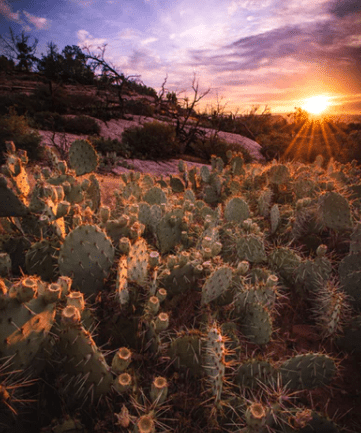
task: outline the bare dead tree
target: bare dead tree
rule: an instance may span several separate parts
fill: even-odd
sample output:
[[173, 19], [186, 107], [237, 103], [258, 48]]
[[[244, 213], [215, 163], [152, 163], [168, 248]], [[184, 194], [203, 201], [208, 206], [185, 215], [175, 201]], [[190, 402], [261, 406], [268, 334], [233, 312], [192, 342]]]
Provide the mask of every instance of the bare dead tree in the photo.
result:
[[204, 139], [206, 132], [198, 127], [202, 119], [202, 116], [197, 116], [197, 120], [195, 124], [189, 124], [189, 120], [195, 112], [195, 108], [199, 101], [203, 98], [210, 92], [210, 88], [203, 93], [199, 94], [199, 82], [196, 78], [196, 74], [194, 74], [192, 85], [192, 89], [194, 93], [192, 101], [190, 101], [188, 97], [183, 98], [185, 106], [181, 112], [178, 111], [172, 115], [176, 120], [176, 135], [181, 144], [181, 153], [183, 154], [190, 150], [190, 145], [200, 139]]
[[113, 83], [115, 83], [119, 102], [120, 112], [121, 117], [124, 117], [125, 106], [124, 105], [124, 92], [131, 78], [140, 78], [140, 75], [134, 75], [124, 76], [124, 74], [118, 73], [115, 67], [104, 60], [104, 54], [107, 43], [100, 47], [96, 47], [101, 51], [101, 55], [97, 55], [91, 54], [88, 46], [82, 47], [82, 50], [86, 50], [90, 54], [86, 55], [86, 59], [93, 60], [92, 67], [93, 72], [99, 67], [103, 66], [103, 71], [111, 73], [109, 85], [110, 89]]

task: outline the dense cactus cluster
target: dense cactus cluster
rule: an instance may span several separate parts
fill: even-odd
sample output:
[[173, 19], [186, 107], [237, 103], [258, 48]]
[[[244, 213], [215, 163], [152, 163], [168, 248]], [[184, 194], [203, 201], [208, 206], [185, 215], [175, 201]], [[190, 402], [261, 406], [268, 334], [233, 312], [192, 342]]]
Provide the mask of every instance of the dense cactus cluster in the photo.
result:
[[[319, 159], [312, 166], [296, 163], [260, 165], [244, 164], [240, 154], [227, 153], [228, 163], [213, 157], [211, 168], [191, 169], [183, 161], [179, 166], [179, 175], [164, 179], [130, 171], [120, 176], [114, 195], [116, 205], [112, 209], [101, 204], [99, 182], [93, 173], [99, 161], [96, 152], [87, 140], [76, 140], [70, 148], [70, 168], [47, 148], [53, 168], [35, 169], [36, 186], [30, 189], [26, 171], [27, 156], [8, 141], [6, 159], [0, 178], [1, 223], [0, 282], [0, 378], [0, 431], [26, 431], [28, 421], [45, 432], [90, 431], [172, 432], [213, 431], [236, 432], [338, 432], [340, 427], [304, 396], [316, 389], [326, 394], [330, 385], [341, 376], [339, 349], [360, 356], [361, 314], [360, 277], [361, 269], [360, 236], [360, 169], [352, 163], [346, 166], [331, 162], [324, 169]], [[312, 350], [300, 352], [290, 349], [293, 326], [299, 324], [317, 329], [319, 338]], [[17, 396], [27, 384], [25, 377], [34, 379], [38, 403], [33, 415], [16, 407]], [[24, 380], [13, 387], [8, 371], [23, 370]], [[292, 317], [283, 316], [292, 310]]]

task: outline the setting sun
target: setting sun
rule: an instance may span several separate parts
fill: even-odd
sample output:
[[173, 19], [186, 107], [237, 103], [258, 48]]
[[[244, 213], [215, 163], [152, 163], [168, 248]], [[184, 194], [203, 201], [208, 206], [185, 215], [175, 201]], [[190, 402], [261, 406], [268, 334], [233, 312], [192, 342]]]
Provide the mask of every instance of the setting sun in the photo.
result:
[[328, 97], [319, 95], [321, 96], [316, 96], [306, 99], [304, 104], [303, 104], [302, 108], [311, 114], [316, 114], [314, 115], [320, 114], [330, 105]]

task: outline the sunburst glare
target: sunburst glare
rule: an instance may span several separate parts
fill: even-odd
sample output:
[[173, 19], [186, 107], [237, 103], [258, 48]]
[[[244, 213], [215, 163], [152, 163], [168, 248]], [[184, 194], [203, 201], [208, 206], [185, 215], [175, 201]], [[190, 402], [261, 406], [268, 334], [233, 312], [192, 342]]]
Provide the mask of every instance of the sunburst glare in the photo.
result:
[[305, 101], [302, 107], [302, 108], [308, 112], [308, 113], [317, 115], [322, 113], [323, 112], [330, 106], [330, 102], [328, 97], [323, 95], [317, 95], [319, 96], [314, 96], [307, 99]]

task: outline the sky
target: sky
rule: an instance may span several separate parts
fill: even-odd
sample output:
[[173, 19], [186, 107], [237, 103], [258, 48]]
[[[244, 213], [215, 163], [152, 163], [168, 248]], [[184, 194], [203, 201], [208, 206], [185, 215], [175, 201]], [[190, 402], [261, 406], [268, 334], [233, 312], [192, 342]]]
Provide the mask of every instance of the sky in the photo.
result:
[[[84, 46], [89, 46], [91, 54], [101, 54], [100, 47], [107, 43], [103, 58], [124, 75], [139, 74], [144, 84], [158, 91], [167, 75], [166, 90], [177, 93], [180, 97], [193, 97], [192, 84], [194, 76], [198, 82], [200, 94], [211, 90], [199, 103], [199, 108], [211, 112], [217, 105], [226, 112], [242, 114], [259, 105], [259, 113], [267, 106], [274, 113], [292, 113], [295, 107], [301, 107], [307, 98], [322, 95], [329, 97], [328, 114], [352, 113], [361, 115], [361, 0], [124, 0], [60, 0], [54, 1], [0, 0], [0, 35], [11, 41], [9, 27], [17, 37], [23, 30], [31, 46], [38, 39], [35, 56], [39, 58], [48, 53], [47, 43], [57, 44], [59, 54], [66, 45], [77, 45], [85, 52]], [[0, 40], [0, 54], [3, 49]]]

